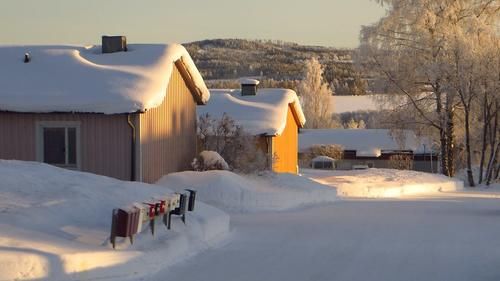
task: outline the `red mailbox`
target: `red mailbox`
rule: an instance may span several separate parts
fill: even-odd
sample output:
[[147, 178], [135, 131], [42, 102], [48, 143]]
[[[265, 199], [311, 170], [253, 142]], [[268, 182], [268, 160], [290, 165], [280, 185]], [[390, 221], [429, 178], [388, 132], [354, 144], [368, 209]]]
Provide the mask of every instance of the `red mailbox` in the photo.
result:
[[164, 199], [159, 199], [160, 208], [159, 212], [160, 214], [164, 214], [166, 211], [166, 200]]
[[155, 209], [155, 216], [159, 216], [160, 214], [161, 204], [160, 202], [156, 202], [154, 203]]
[[143, 203], [149, 206], [148, 212], [148, 216], [150, 220], [154, 220], [155, 216], [155, 204], [153, 203]]
[[114, 209], [112, 213], [112, 222], [110, 240], [114, 249], [116, 245], [116, 237], [129, 237], [131, 243], [133, 244], [133, 236], [137, 233], [138, 223], [139, 225], [140, 210], [136, 208], [125, 208], [121, 209]]
[[159, 202], [145, 202], [143, 203], [149, 206], [148, 214], [150, 221], [150, 223], [149, 223], [152, 235], [154, 235], [155, 229], [155, 217], [159, 215], [160, 215], [160, 209], [161, 207]]
[[160, 210], [159, 211], [160, 215], [164, 215], [163, 216], [162, 222], [166, 225], [168, 230], [168, 226], [170, 207], [171, 201], [170, 203], [170, 198], [166, 196], [161, 196], [163, 197], [155, 197], [155, 200], [159, 202], [160, 206]]

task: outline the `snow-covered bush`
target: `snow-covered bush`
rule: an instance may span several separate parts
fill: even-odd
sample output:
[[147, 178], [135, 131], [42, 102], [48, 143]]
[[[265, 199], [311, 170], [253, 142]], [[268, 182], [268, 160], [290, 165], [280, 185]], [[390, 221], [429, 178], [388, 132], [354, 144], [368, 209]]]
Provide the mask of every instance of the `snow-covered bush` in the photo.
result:
[[341, 145], [331, 144], [329, 145], [313, 145], [309, 150], [309, 152], [311, 159], [314, 158], [318, 156], [326, 156], [335, 159], [342, 159], [343, 155], [343, 148]]
[[219, 170], [229, 170], [229, 166], [222, 156], [217, 153], [218, 152], [212, 151], [202, 151], [198, 157], [193, 160], [192, 164], [192, 168], [196, 171]]
[[242, 127], [237, 125], [231, 117], [224, 113], [221, 119], [214, 119], [208, 114], [201, 116], [198, 120], [198, 133], [200, 141], [201, 150], [214, 151], [223, 157], [222, 158], [226, 160], [230, 168], [245, 173], [250, 173], [269, 169], [272, 159], [268, 159], [265, 152], [259, 148], [256, 137], [246, 133]]

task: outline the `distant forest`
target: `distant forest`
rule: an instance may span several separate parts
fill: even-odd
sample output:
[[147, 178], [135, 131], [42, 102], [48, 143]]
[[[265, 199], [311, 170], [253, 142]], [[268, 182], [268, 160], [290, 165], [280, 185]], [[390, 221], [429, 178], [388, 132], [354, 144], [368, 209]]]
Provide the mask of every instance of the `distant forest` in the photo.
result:
[[294, 43], [266, 40], [220, 39], [193, 42], [184, 44], [190, 53], [210, 88], [238, 88], [237, 79], [241, 77], [254, 77], [260, 80], [264, 87], [283, 87], [295, 89], [298, 81], [304, 76], [304, 61], [314, 56], [320, 61], [324, 68], [324, 78], [329, 84], [335, 95], [361, 95], [374, 92], [381, 92], [371, 78], [356, 71], [353, 64], [352, 58], [354, 50], [348, 49], [341, 49], [313, 46], [304, 46]]

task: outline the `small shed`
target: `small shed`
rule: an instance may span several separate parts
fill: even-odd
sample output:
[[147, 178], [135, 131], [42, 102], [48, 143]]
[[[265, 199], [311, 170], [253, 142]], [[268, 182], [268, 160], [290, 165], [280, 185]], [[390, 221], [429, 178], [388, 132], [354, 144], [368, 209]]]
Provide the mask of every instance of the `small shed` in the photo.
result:
[[245, 132], [256, 137], [256, 146], [266, 154], [268, 166], [275, 172], [296, 174], [298, 170], [298, 134], [299, 128], [303, 128], [306, 120], [297, 95], [293, 90], [287, 89], [267, 88], [257, 89], [258, 81], [251, 79], [241, 79], [241, 90], [227, 89], [210, 90], [210, 102], [203, 106], [198, 106], [197, 111], [199, 117], [207, 114], [216, 119], [220, 119], [225, 113], [246, 131]]
[[335, 169], [335, 159], [332, 158], [327, 156], [318, 156], [314, 158], [313, 158], [311, 162], [313, 170], [314, 169]]

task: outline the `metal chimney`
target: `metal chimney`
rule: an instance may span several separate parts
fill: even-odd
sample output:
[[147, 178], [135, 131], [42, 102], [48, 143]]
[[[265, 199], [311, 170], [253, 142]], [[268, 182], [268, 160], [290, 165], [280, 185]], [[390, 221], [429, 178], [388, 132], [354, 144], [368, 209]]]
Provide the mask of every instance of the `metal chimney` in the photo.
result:
[[241, 80], [240, 78], [241, 90], [241, 95], [244, 96], [255, 96], [257, 93], [257, 87], [260, 82], [259, 81], [254, 79], [242, 78]]
[[126, 37], [124, 36], [102, 36], [102, 53], [111, 53], [118, 52], [127, 51], [127, 46]]

